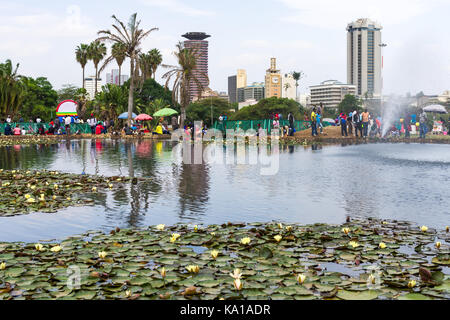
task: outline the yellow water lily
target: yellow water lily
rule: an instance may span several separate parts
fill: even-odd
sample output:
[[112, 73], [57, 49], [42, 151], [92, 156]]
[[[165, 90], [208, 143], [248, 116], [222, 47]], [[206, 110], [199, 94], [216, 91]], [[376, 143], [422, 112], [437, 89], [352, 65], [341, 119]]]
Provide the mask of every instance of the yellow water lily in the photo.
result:
[[45, 194], [40, 194], [40, 199], [41, 201], [45, 201]]
[[3, 262], [1, 263], [0, 264], [0, 270], [4, 270], [6, 268], [6, 264], [7, 263]]
[[242, 289], [243, 285], [243, 284], [239, 278], [237, 279], [235, 279], [233, 283], [236, 290], [240, 291]]
[[92, 187], [92, 191], [94, 192], [97, 191], [97, 187], [93, 186], [95, 187]]
[[58, 184], [55, 183], [54, 186], [55, 189], [58, 189]]
[[113, 188], [113, 184], [109, 183], [111, 184], [108, 185], [110, 189]]
[[355, 241], [351, 241], [347, 244], [353, 247], [354, 248], [358, 247], [360, 245]]
[[213, 236], [215, 236], [217, 234], [214, 232], [209, 233]]
[[437, 241], [435, 245], [436, 247], [438, 250], [441, 246], [441, 242], [438, 241], [438, 243]]
[[71, 197], [69, 197], [65, 198], [69, 201], [71, 200]]
[[426, 232], [428, 229], [428, 227], [426, 226], [422, 226], [421, 229], [422, 232]]
[[194, 232], [197, 232], [198, 231], [198, 227], [196, 224], [194, 227]]
[[10, 182], [6, 182], [1, 185], [3, 186], [9, 186], [10, 184]]
[[58, 245], [53, 247], [50, 249], [52, 252], [58, 252], [62, 250], [61, 246]]
[[99, 252], [98, 253], [98, 257], [102, 259], [103, 259], [107, 256], [107, 252], [103, 251]]
[[303, 284], [306, 279], [306, 276], [304, 274], [300, 274], [297, 276], [297, 280], [299, 284]]
[[239, 268], [235, 268], [237, 269], [234, 269], [233, 273], [230, 273], [230, 276], [235, 279], [240, 279], [242, 275], [241, 270]]
[[274, 239], [278, 242], [280, 242], [282, 240], [282, 236], [281, 235], [278, 235], [274, 236]]
[[24, 196], [27, 200], [28, 199], [31, 197], [29, 194], [25, 194]]
[[246, 245], [250, 243], [251, 241], [252, 240], [248, 237], [244, 237], [246, 238], [242, 238], [240, 242], [242, 244]]
[[126, 297], [130, 297], [131, 295], [131, 290], [126, 290], [125, 293]]
[[175, 233], [173, 234], [172, 235], [170, 241], [170, 242], [174, 243], [180, 236], [180, 234]]
[[33, 184], [30, 188], [33, 190], [36, 188], [35, 184], [34, 186]]
[[52, 199], [55, 200], [56, 198], [55, 194], [54, 196], [53, 194]]
[[216, 259], [219, 254], [219, 251], [217, 250], [212, 250], [210, 253], [213, 259]]
[[286, 226], [285, 228], [287, 229], [285, 230], [289, 232], [292, 231], [292, 226]]
[[408, 284], [408, 287], [411, 288], [415, 287], [416, 285], [416, 281], [414, 280], [410, 280]]
[[189, 272], [194, 273], [198, 273], [200, 269], [198, 265], [188, 265], [186, 268]]
[[28, 203], [35, 203], [36, 202], [34, 198], [29, 198], [25, 201]]
[[372, 283], [370, 284], [375, 284], [376, 282], [376, 277], [372, 274], [371, 273], [368, 277], [368, 282]]
[[349, 234], [350, 230], [349, 228], [343, 228], [342, 231], [344, 233], [347, 235]]
[[166, 275], [166, 270], [164, 266], [160, 271], [161, 276], [164, 278]]
[[38, 243], [36, 244], [35, 245], [35, 249], [39, 251], [43, 251], [43, 245], [39, 243]]
[[165, 227], [165, 225], [164, 224], [160, 224], [156, 226], [156, 229], [160, 231], [163, 231]]
[[386, 248], [386, 244], [382, 242], [379, 243], [379, 248], [383, 249]]

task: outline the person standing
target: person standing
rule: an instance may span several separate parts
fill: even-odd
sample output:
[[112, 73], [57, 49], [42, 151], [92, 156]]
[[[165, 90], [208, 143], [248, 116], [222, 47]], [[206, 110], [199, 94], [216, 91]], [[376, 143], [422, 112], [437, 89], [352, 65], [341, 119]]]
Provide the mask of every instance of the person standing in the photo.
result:
[[320, 133], [323, 134], [323, 126], [321, 121], [322, 119], [322, 117], [320, 113], [318, 113], [316, 114], [317, 124], [316, 129], [319, 128], [320, 128]]
[[8, 123], [11, 123], [12, 121], [11, 117], [9, 114], [6, 119], [7, 124]]
[[65, 117], [65, 126], [66, 134], [69, 135], [70, 135], [70, 126], [72, 121], [72, 117], [69, 115]]
[[353, 135], [353, 131], [352, 116], [352, 112], [350, 112], [347, 118], [348, 132], [348, 134]]
[[95, 134], [95, 129], [97, 124], [97, 120], [94, 116], [94, 114], [91, 114], [91, 116], [88, 120], [88, 124], [90, 125], [91, 130], [91, 134]]
[[366, 108], [362, 114], [361, 113], [362, 122], [363, 132], [363, 136], [366, 137], [368, 136], [369, 120], [369, 114]]
[[345, 113], [341, 113], [339, 116], [341, 129], [341, 133], [344, 138], [344, 136], [348, 136], [347, 129], [347, 118]]
[[316, 110], [315, 106], [312, 110], [311, 115], [311, 120], [312, 136], [317, 136], [317, 119]]
[[294, 126], [295, 120], [293, 114], [290, 112], [288, 115], [289, 127], [290, 127], [289, 131], [289, 136], [293, 136], [294, 134]]
[[409, 113], [406, 113], [406, 114], [404, 118], [404, 123], [403, 123], [405, 131], [405, 138], [410, 138], [411, 119], [411, 117]]
[[362, 131], [361, 120], [359, 112], [356, 109], [352, 114], [352, 121], [354, 125], [355, 131], [355, 136], [358, 137], [358, 130], [360, 133], [361, 138], [362, 136]]
[[421, 138], [425, 139], [427, 130], [426, 122], [427, 120], [427, 115], [423, 109], [422, 109], [420, 114], [419, 117], [420, 138]]

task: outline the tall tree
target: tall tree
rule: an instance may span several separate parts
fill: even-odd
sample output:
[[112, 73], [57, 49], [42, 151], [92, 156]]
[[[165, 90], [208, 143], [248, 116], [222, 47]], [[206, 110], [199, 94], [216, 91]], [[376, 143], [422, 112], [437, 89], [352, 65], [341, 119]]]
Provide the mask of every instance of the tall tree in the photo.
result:
[[128, 101], [128, 124], [131, 125], [131, 121], [133, 109], [134, 98], [135, 76], [137, 61], [139, 56], [141, 43], [150, 33], [158, 29], [157, 27], [146, 31], [140, 28], [140, 21], [136, 20], [137, 15], [135, 12], [130, 18], [127, 26], [114, 15], [111, 17], [115, 20], [112, 26], [115, 32], [108, 30], [101, 30], [97, 33], [100, 37], [96, 40], [103, 41], [110, 41], [114, 43], [122, 43], [126, 48], [126, 55], [130, 60], [130, 83]]
[[121, 80], [121, 67], [126, 57], [126, 50], [127, 50], [126, 46], [122, 43], [117, 42], [112, 45], [111, 50], [111, 55], [107, 58], [106, 58], [104, 63], [100, 69], [99, 68], [99, 72], [101, 72], [105, 69], [108, 64], [115, 60], [119, 68], [119, 85], [123, 84]]
[[97, 93], [97, 80], [99, 75], [98, 68], [98, 64], [99, 64], [101, 60], [103, 60], [106, 55], [107, 51], [105, 44], [100, 42], [96, 40], [91, 43], [88, 48], [88, 58], [93, 61], [96, 71], [95, 78], [95, 82], [94, 97]]
[[172, 99], [174, 104], [180, 103], [181, 117], [180, 124], [183, 128], [186, 117], [186, 109], [190, 101], [190, 90], [191, 84], [197, 87], [200, 94], [205, 89], [198, 76], [208, 79], [207, 74], [201, 72], [197, 73], [194, 72], [197, 62], [197, 58], [201, 55], [197, 48], [184, 48], [181, 42], [176, 45], [177, 50], [174, 54], [178, 62], [178, 66], [164, 66], [172, 69], [163, 75], [163, 79], [166, 79], [166, 88], [168, 87], [169, 83], [172, 79], [174, 80], [173, 84]]
[[75, 53], [77, 62], [81, 65], [82, 69], [82, 88], [85, 88], [85, 67], [89, 59], [89, 55], [88, 54], [89, 45], [85, 44], [80, 44], [76, 49]]
[[25, 92], [25, 88], [21, 80], [23, 78], [17, 73], [19, 65], [18, 63], [14, 69], [11, 60], [7, 59], [5, 63], [0, 63], [0, 114], [4, 116], [7, 115], [14, 115], [17, 110], [19, 109], [22, 104], [24, 98]]
[[155, 48], [149, 51], [148, 54], [150, 58], [150, 62], [152, 74], [153, 79], [155, 79], [156, 73], [157, 68], [161, 65], [162, 61], [162, 56], [159, 50]]
[[302, 71], [298, 71], [300, 72], [293, 71], [292, 74], [293, 78], [296, 82], [296, 102], [298, 99], [298, 86], [299, 86], [298, 82], [304, 77], [304, 72]]

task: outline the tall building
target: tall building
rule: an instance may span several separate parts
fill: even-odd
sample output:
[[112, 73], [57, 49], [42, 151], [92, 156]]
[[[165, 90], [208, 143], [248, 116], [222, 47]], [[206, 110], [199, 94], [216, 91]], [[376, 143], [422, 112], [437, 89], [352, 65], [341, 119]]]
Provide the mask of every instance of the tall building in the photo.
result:
[[111, 72], [106, 74], [106, 83], [109, 84], [121, 85], [129, 79], [129, 77], [130, 76], [121, 74], [120, 77], [120, 82], [119, 79], [119, 69], [112, 69]]
[[[95, 76], [85, 77], [85, 88], [89, 96], [89, 99], [92, 100], [95, 98]], [[97, 78], [97, 92], [101, 92], [102, 88], [102, 80], [101, 78]]]
[[347, 83], [352, 84], [356, 86], [356, 94], [362, 98], [366, 93], [376, 99], [380, 99], [382, 94], [382, 61], [381, 48], [383, 45], [381, 41], [381, 34], [382, 26], [368, 19], [360, 19], [347, 25]]
[[252, 85], [247, 86], [243, 88], [238, 88], [238, 102], [243, 102], [249, 100], [253, 100], [258, 101], [264, 98], [265, 94], [265, 90], [264, 83], [253, 82]]
[[296, 101], [298, 100], [296, 96], [296, 82], [291, 73], [287, 74], [284, 74], [282, 78], [282, 92], [281, 97], [295, 100]]
[[[208, 74], [208, 43], [205, 39], [211, 36], [203, 32], [189, 32], [181, 36], [189, 40], [184, 41], [184, 47], [195, 50], [197, 59], [197, 63], [196, 67], [193, 72], [196, 77], [202, 85], [204, 90], [208, 87], [209, 83]], [[199, 90], [198, 85], [193, 81], [190, 86], [190, 102], [196, 96], [198, 96], [201, 90]]]
[[348, 94], [355, 95], [356, 90], [356, 86], [349, 84], [344, 84], [335, 80], [328, 80], [323, 82], [319, 85], [310, 86], [310, 104], [316, 106], [320, 105], [322, 103], [325, 108], [337, 108], [339, 104], [344, 98]]
[[237, 93], [237, 76], [235, 75], [233, 76], [229, 76], [228, 79], [228, 93], [229, 101], [230, 103], [234, 103], [238, 102]]
[[242, 88], [247, 86], [247, 78], [246, 71], [243, 69], [238, 69], [237, 72], [237, 78], [236, 87], [238, 88]]
[[282, 91], [280, 90], [282, 89], [281, 84], [281, 77], [280, 70], [276, 69], [276, 58], [271, 58], [271, 62], [270, 67], [266, 72], [265, 81], [265, 96], [266, 98], [275, 97], [281, 98]]

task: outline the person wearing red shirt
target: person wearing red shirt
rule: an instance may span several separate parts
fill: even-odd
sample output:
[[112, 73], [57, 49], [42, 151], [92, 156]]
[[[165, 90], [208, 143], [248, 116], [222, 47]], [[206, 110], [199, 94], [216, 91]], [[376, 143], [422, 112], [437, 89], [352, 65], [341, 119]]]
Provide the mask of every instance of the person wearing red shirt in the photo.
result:
[[15, 128], [13, 130], [13, 134], [16, 135], [21, 135], [21, 130], [18, 124], [17, 124]]
[[96, 135], [100, 135], [104, 129], [104, 127], [103, 127], [101, 122], [96, 126], [95, 131]]

